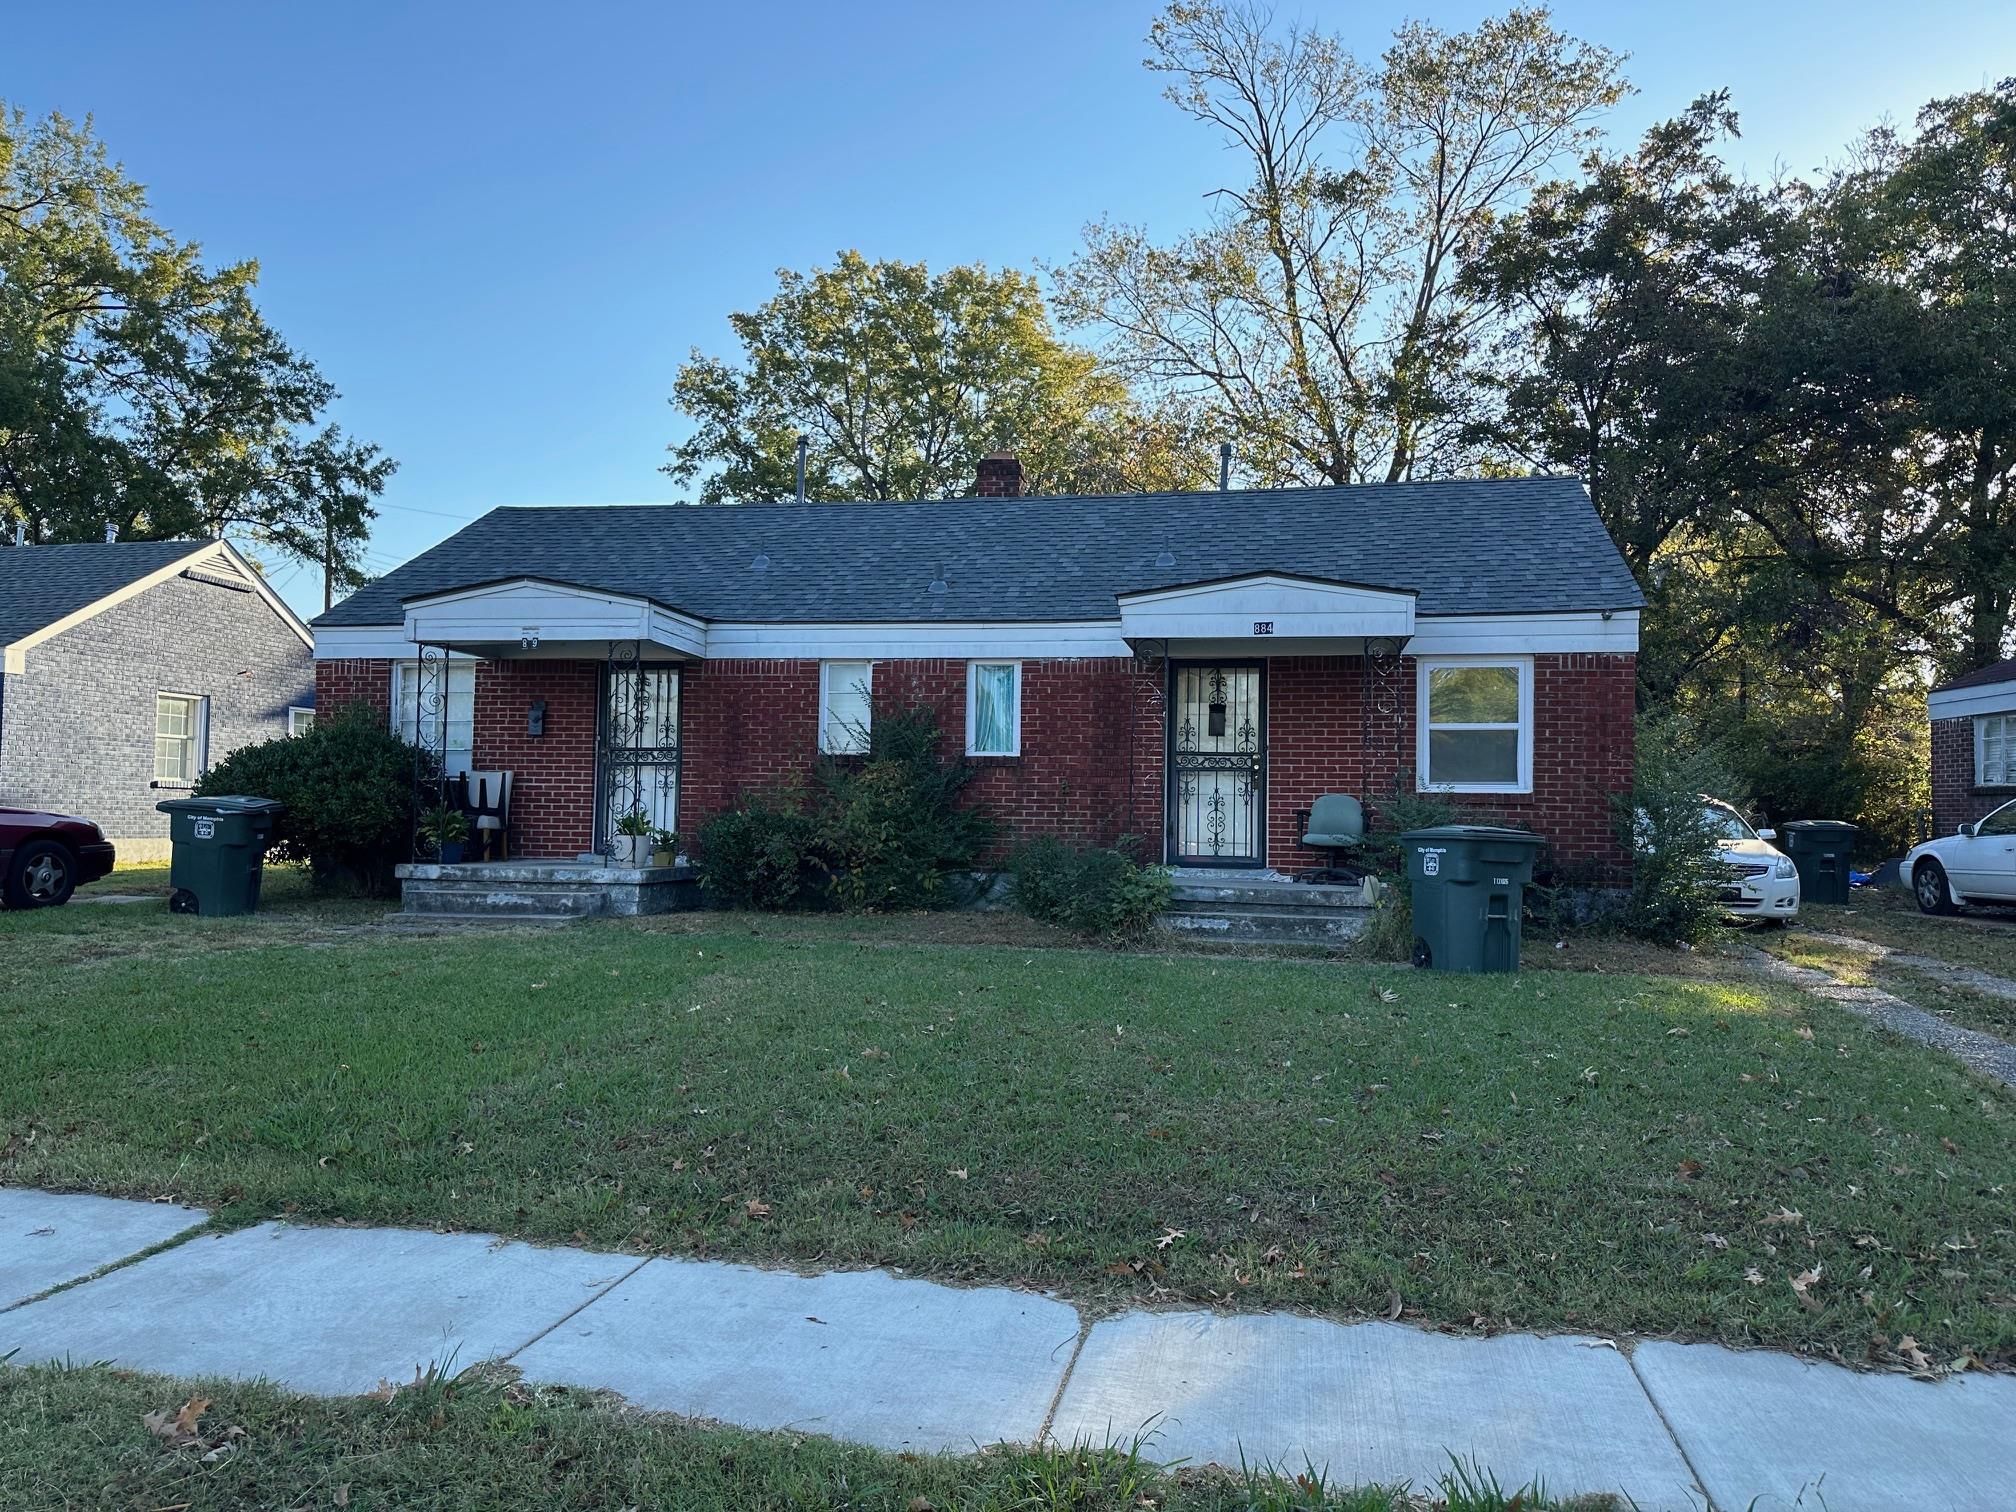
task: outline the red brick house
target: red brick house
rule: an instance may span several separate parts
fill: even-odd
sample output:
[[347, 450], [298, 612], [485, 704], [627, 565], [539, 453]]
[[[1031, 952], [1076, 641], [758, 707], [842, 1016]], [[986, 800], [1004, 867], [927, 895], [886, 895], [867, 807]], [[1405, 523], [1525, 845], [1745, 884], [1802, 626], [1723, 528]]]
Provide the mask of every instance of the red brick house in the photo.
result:
[[1545, 834], [1563, 860], [1622, 866], [1611, 802], [1630, 778], [1640, 592], [1577, 481], [1547, 478], [1099, 497], [1022, 497], [1013, 459], [988, 459], [977, 498], [910, 503], [498, 508], [315, 621], [318, 708], [363, 701], [446, 754], [451, 767], [512, 770], [515, 855], [568, 860], [605, 849], [617, 815], [638, 808], [686, 834], [749, 792], [803, 773], [821, 754], [858, 751], [875, 708], [928, 699], [982, 774], [972, 791], [1015, 829], [1106, 842], [1130, 832], [1169, 863], [1303, 870], [1324, 860], [1301, 845], [1297, 813], [1329, 791], [1377, 801], [1405, 781]]
[[1928, 698], [1931, 739], [1933, 832], [1936, 837], [1955, 833], [1959, 824], [1979, 821], [1992, 810], [2016, 798], [2016, 659], [2009, 659], [1961, 676], [1933, 690]]

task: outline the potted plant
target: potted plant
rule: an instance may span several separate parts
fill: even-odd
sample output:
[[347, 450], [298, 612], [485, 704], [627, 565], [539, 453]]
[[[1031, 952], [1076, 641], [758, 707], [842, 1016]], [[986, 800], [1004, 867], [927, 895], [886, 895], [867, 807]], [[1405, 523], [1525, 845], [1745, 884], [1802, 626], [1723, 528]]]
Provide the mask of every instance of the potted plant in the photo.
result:
[[424, 811], [419, 822], [419, 833], [429, 848], [433, 850], [442, 864], [458, 864], [463, 861], [470, 830], [468, 816], [457, 808], [445, 804]]
[[631, 812], [620, 817], [615, 826], [615, 836], [611, 845], [611, 863], [618, 866], [633, 867], [644, 864], [648, 857], [654, 828], [648, 815], [638, 812]]
[[675, 833], [663, 828], [657, 828], [652, 831], [651, 838], [652, 843], [650, 864], [656, 867], [668, 867], [676, 864], [678, 837]]

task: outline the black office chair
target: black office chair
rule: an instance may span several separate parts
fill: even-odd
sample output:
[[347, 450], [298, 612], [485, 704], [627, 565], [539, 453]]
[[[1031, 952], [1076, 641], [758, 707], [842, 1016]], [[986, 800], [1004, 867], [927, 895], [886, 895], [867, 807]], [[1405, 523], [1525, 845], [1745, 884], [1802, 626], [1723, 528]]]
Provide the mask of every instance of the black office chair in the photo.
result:
[[1363, 844], [1366, 827], [1364, 810], [1359, 800], [1348, 795], [1327, 794], [1316, 798], [1312, 809], [1298, 810], [1295, 817], [1303, 831], [1301, 844], [1328, 852], [1329, 865], [1299, 874], [1301, 882], [1352, 885], [1362, 882], [1365, 874], [1362, 869], [1345, 864], [1341, 856]]

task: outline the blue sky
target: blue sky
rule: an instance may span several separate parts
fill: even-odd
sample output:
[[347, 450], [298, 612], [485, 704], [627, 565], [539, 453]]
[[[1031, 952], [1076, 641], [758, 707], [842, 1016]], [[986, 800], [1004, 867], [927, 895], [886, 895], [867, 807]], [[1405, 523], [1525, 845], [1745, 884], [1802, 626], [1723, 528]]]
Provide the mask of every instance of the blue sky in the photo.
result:
[[[389, 568], [496, 503], [672, 500], [674, 485], [657, 470], [679, 425], [665, 398], [687, 349], [731, 350], [726, 314], [764, 299], [780, 266], [807, 268], [850, 246], [871, 256], [1023, 266], [1070, 255], [1082, 223], [1103, 213], [1173, 231], [1197, 218], [1204, 192], [1237, 167], [1166, 102], [1140, 61], [1153, 3], [648, 5], [170, 5], [100, 1], [88, 41], [65, 6], [16, 7], [0, 43], [0, 97], [31, 112], [92, 113], [112, 151], [149, 190], [158, 217], [218, 258], [257, 257], [267, 314], [344, 391], [333, 418], [401, 459], [371, 549], [373, 565]], [[1864, 127], [2016, 67], [2016, 7], [1967, 1], [1560, 4], [1560, 25], [1628, 53], [1635, 94], [1610, 122], [1620, 142], [1712, 87], [1731, 87], [1745, 127], [1733, 158], [1755, 176], [1820, 167]], [[1369, 57], [1409, 13], [1458, 30], [1490, 12], [1484, 5], [1308, 2], [1276, 9], [1338, 31]], [[275, 579], [299, 608], [319, 609], [318, 574], [276, 566]]]

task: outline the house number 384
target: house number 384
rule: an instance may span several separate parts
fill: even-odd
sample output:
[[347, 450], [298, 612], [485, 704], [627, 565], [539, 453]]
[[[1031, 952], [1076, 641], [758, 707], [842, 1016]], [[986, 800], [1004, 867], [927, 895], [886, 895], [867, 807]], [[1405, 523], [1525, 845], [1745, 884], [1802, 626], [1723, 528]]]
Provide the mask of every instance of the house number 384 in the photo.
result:
[[1270, 620], [1261, 620], [1253, 622], [1253, 634], [1259, 636], [1272, 635], [1274, 631], [1274, 622]]

